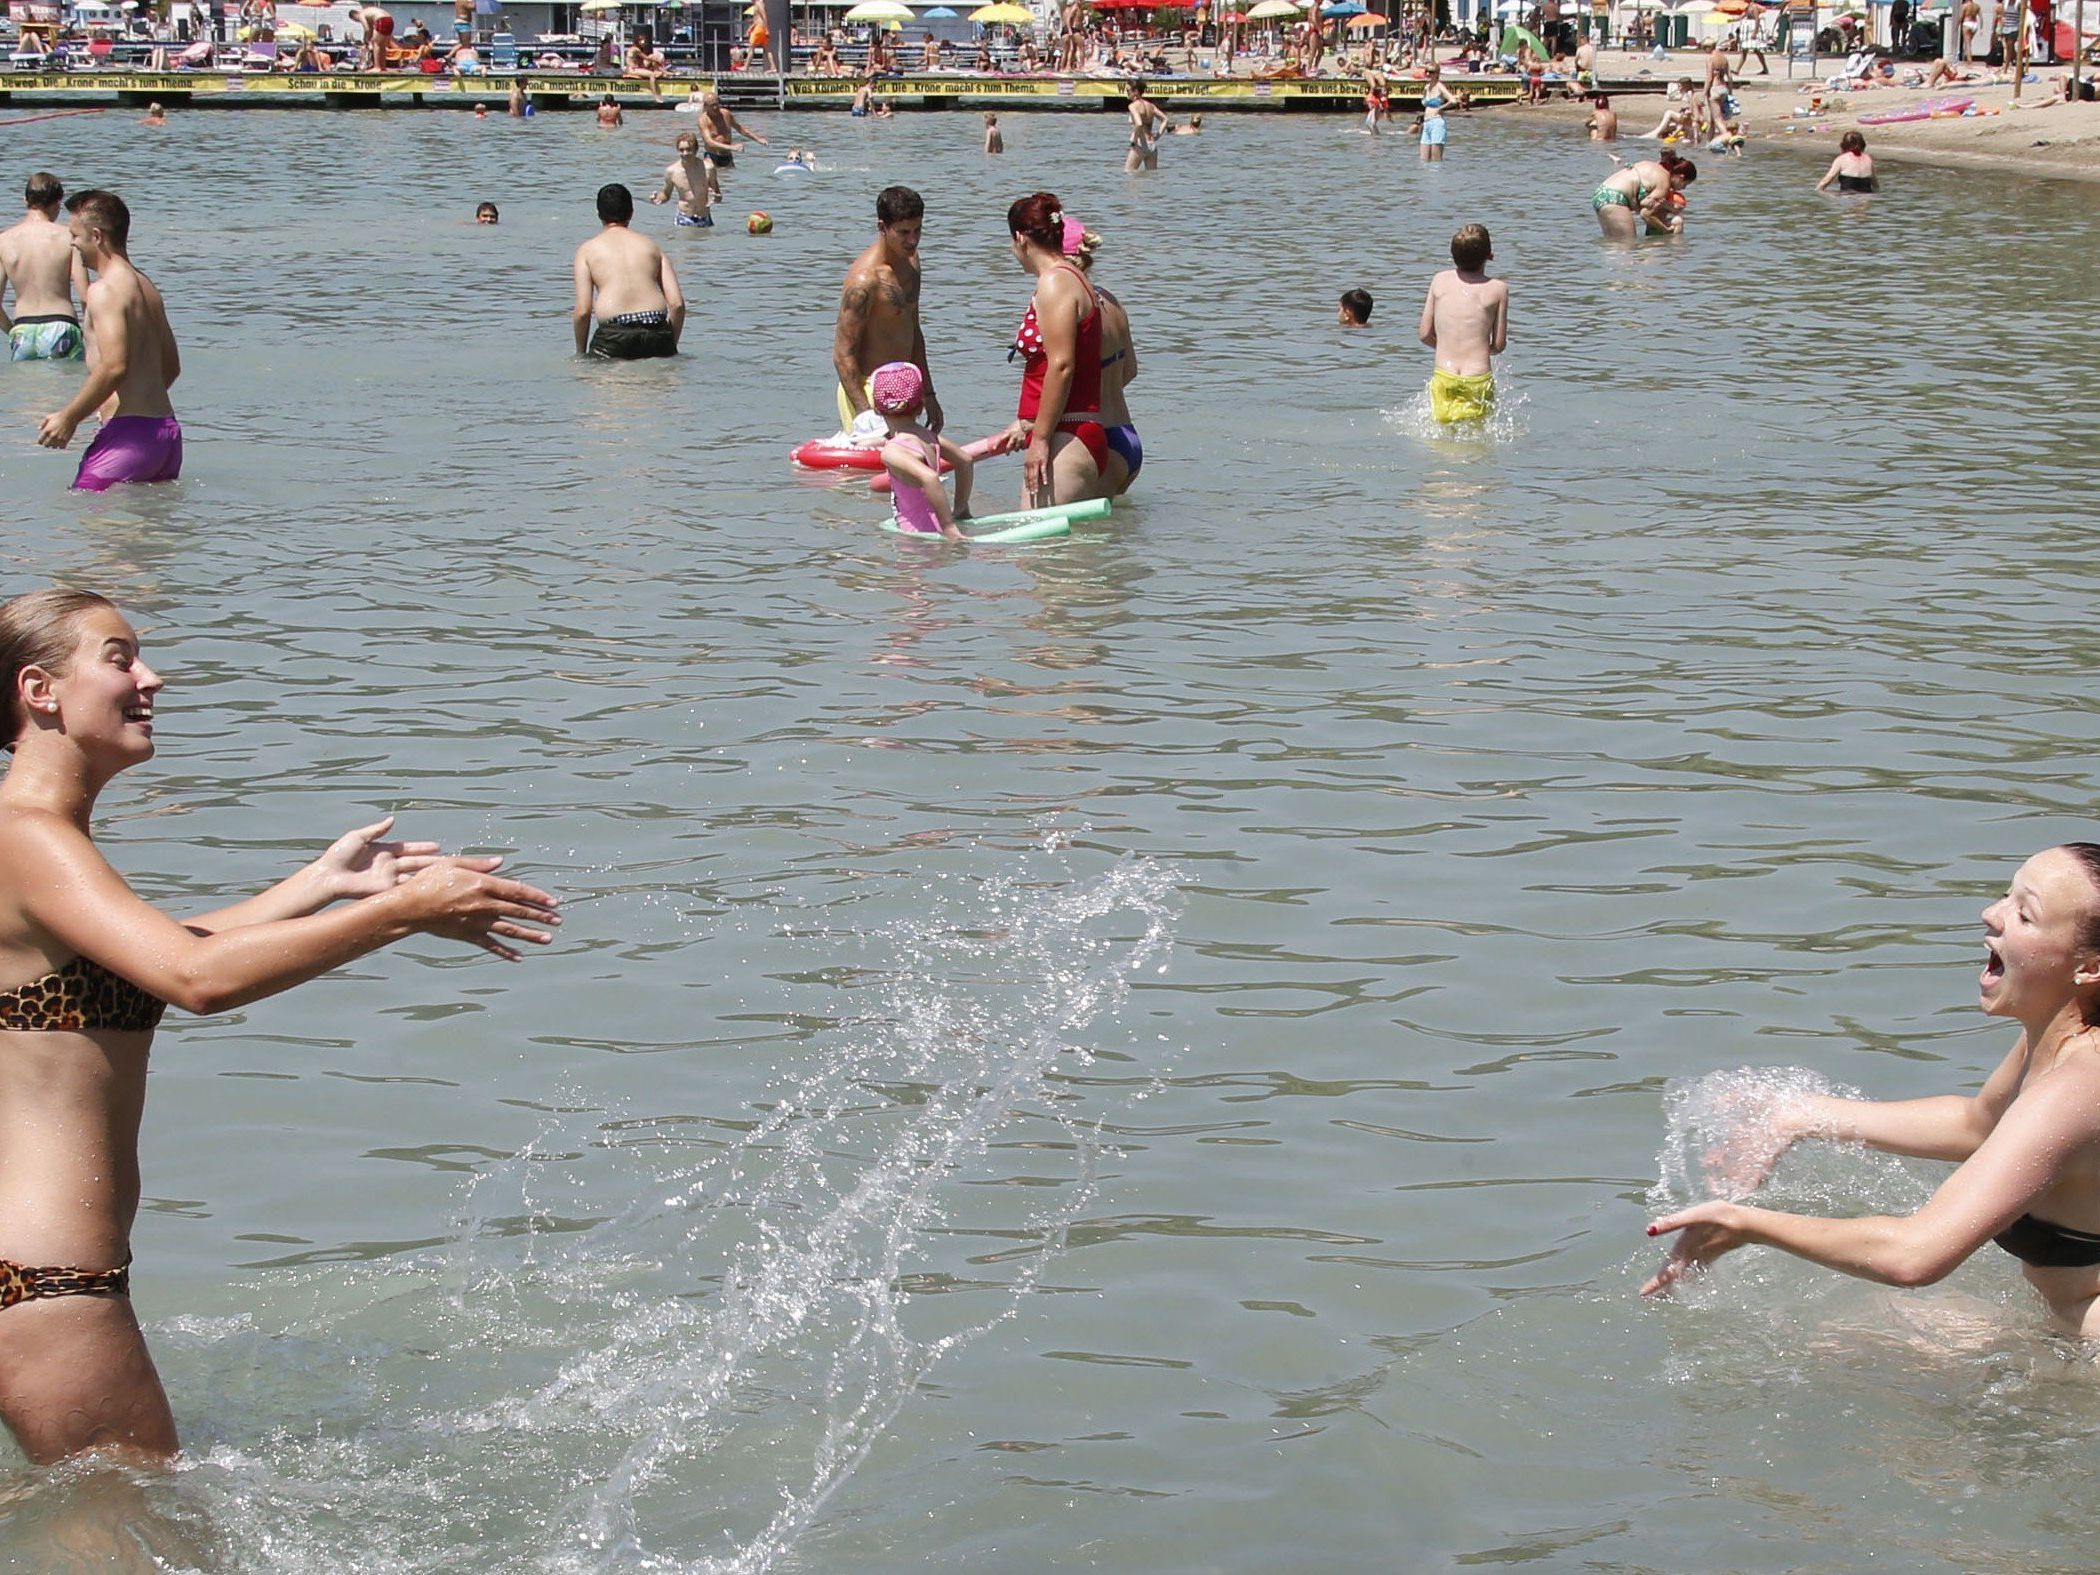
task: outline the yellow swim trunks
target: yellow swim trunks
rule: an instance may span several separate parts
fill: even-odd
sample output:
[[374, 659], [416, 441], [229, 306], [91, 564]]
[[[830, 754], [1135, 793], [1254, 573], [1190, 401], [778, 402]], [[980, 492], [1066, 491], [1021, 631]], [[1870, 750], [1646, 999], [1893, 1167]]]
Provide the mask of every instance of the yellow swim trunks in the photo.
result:
[[[842, 384], [834, 386], [841, 432], [849, 432], [853, 430], [856, 413], [853, 405]], [[863, 386], [864, 400], [872, 407], [872, 373]]]
[[1434, 420], [1444, 424], [1484, 420], [1490, 415], [1495, 401], [1495, 386], [1492, 374], [1462, 375], [1438, 369], [1433, 374], [1428, 388]]

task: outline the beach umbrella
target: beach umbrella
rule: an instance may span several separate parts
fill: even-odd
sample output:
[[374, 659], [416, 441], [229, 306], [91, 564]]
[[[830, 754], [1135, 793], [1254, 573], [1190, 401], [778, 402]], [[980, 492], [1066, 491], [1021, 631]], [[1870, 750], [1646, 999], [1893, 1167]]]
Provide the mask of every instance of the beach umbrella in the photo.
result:
[[1246, 13], [1249, 20], [1265, 20], [1300, 16], [1300, 8], [1290, 0], [1259, 0]]
[[960, 13], [942, 4], [920, 14], [925, 19], [954, 19], [960, 16]]
[[1384, 15], [1373, 12], [1365, 12], [1351, 17], [1345, 25], [1349, 30], [1366, 30], [1389, 25], [1389, 19]]
[[986, 4], [969, 13], [969, 20], [982, 24], [1002, 24], [1021, 25], [1034, 21], [1033, 13], [1023, 6], [1007, 0], [995, 0], [995, 3]]
[[1318, 8], [1322, 17], [1353, 17], [1364, 13], [1369, 9], [1361, 0], [1329, 0]]
[[912, 11], [899, 0], [861, 0], [844, 13], [844, 20], [851, 22], [900, 22], [911, 19]]
[[599, 13], [620, 10], [622, 0], [584, 0], [579, 9], [584, 12]]

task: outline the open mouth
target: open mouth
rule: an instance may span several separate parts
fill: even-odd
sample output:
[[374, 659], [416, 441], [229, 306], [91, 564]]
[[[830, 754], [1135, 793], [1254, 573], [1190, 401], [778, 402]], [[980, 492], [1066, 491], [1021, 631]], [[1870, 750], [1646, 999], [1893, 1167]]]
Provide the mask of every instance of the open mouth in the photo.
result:
[[1994, 943], [1987, 940], [1985, 944], [1987, 956], [1986, 962], [1980, 977], [1981, 983], [1988, 988], [2004, 979], [2005, 964]]

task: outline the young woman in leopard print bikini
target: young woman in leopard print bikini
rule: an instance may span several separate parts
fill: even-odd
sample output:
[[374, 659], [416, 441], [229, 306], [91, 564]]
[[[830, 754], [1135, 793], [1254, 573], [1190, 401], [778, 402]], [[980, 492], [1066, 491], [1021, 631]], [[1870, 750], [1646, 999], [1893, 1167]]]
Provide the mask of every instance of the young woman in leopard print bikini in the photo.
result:
[[137, 1143], [152, 1036], [166, 1005], [211, 1014], [266, 997], [418, 932], [464, 939], [514, 961], [514, 942], [545, 943], [559, 917], [549, 894], [493, 874], [499, 859], [444, 857], [434, 844], [383, 841], [392, 818], [349, 832], [306, 868], [262, 895], [181, 923], [143, 903], [96, 849], [89, 830], [98, 792], [121, 771], [153, 756], [153, 711], [163, 681], [141, 658], [137, 634], [110, 601], [87, 593], [54, 589], [0, 603], [0, 735], [13, 757], [0, 784], [0, 1415], [30, 1459], [40, 1463], [106, 1450], [136, 1463], [166, 1460], [179, 1446], [172, 1415], [129, 1301], [129, 1235], [140, 1197]]

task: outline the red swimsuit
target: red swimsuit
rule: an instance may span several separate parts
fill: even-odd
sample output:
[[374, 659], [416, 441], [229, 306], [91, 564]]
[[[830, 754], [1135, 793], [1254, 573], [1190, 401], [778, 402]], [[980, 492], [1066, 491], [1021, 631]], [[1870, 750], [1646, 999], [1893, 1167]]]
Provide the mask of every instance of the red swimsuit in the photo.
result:
[[[1100, 422], [1101, 320], [1095, 295], [1080, 269], [1065, 263], [1087, 292], [1088, 308], [1078, 324], [1075, 363], [1063, 413], [1057, 429], [1074, 435], [1093, 457], [1098, 471], [1105, 471], [1108, 448], [1106, 431]], [[1024, 372], [1017, 417], [1033, 421], [1039, 412], [1048, 359], [1032, 298], [1014, 343], [1024, 354]]]

